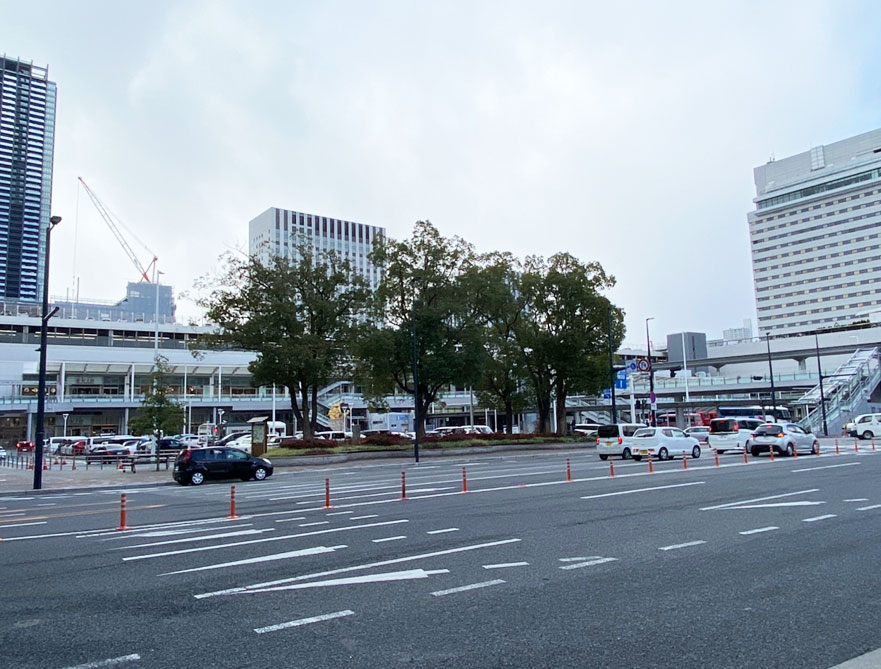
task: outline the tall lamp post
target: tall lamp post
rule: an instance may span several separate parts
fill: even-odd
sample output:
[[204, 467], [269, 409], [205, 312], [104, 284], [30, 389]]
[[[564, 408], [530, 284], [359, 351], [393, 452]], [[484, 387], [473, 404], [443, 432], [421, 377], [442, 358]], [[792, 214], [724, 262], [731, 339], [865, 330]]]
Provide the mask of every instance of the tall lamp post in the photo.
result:
[[773, 416], [773, 420], [777, 421], [776, 400], [776, 395], [773, 376], [773, 370], [770, 346], [770, 333], [766, 333], [767, 352], [770, 377], [770, 384]]
[[823, 423], [824, 436], [828, 437], [828, 433], [826, 409], [823, 385], [823, 378], [818, 339], [818, 335], [815, 334], [815, 345], [816, 349], [820, 392], [821, 412]]
[[608, 313], [608, 347], [609, 367], [610, 381], [611, 403], [611, 423], [616, 425], [617, 421], [616, 394], [615, 389], [616, 379], [613, 357], [612, 334], [612, 310], [610, 306]]
[[647, 350], [647, 359], [649, 366], [650, 404], [650, 426], [656, 426], [656, 398], [654, 390], [654, 381], [653, 376], [654, 372], [652, 363], [651, 362], [651, 349], [649, 333], [649, 321], [654, 319], [654, 317], [649, 317], [645, 319], [646, 328]]
[[47, 340], [48, 321], [58, 308], [49, 313], [49, 283], [50, 249], [51, 231], [63, 219], [59, 216], [51, 216], [49, 220], [50, 225], [46, 228], [42, 302], [40, 344], [37, 416], [33, 489], [37, 490], [42, 488], [43, 446], [45, 435], [45, 407]]

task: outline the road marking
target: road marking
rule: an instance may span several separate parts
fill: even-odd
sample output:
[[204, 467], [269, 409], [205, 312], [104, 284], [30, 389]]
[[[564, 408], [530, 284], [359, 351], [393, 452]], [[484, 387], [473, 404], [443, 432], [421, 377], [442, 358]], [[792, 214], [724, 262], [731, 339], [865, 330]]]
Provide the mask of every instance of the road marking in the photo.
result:
[[375, 583], [428, 578], [431, 575], [450, 573], [448, 569], [430, 570], [415, 569], [397, 572], [392, 572], [318, 581], [260, 589], [253, 589], [239, 594], [263, 593], [302, 589], [371, 583]]
[[818, 492], [819, 489], [809, 489], [806, 490], [770, 496], [745, 500], [712, 506], [700, 508], [701, 511], [713, 510], [736, 506], [775, 499]]
[[[205, 532], [215, 532], [218, 528], [214, 526], [200, 528], [185, 528], [177, 529], [157, 530], [127, 534], [124, 536], [120, 536], [100, 539], [103, 542], [125, 539], [158, 538], [158, 537], [175, 536]], [[254, 523], [243, 523], [236, 526], [241, 528], [248, 527], [252, 527]]]
[[318, 622], [321, 622], [338, 618], [354, 615], [354, 612], [350, 610], [344, 610], [333, 613], [296, 620], [261, 628], [255, 628], [254, 631], [258, 634], [263, 634], [293, 627], [297, 627]]
[[378, 517], [378, 515], [376, 514], [369, 514], [371, 515], [356, 516], [358, 517], [354, 516], [348, 519], [351, 521], [369, 519]]
[[559, 562], [575, 562], [589, 560], [594, 559], [598, 559], [603, 556], [592, 556], [590, 557], [575, 557], [559, 558]]
[[857, 466], [863, 464], [860, 462], [852, 462], [846, 463], [839, 464], [805, 468], [790, 470], [793, 472], [802, 472], [820, 470], [832, 468], [846, 467], [851, 466]]
[[25, 516], [27, 512], [5, 512], [0, 514], [0, 519], [4, 519], [11, 518], [19, 516]]
[[525, 566], [529, 566], [529, 562], [515, 562], [511, 563], [503, 563], [497, 564], [483, 565], [483, 569], [496, 569], [516, 567]]
[[594, 499], [643, 492], [676, 488], [705, 484], [706, 483], [704, 481], [675, 484], [645, 488], [613, 492], [587, 496], [582, 496], [581, 499]]
[[872, 505], [863, 507], [859, 507], [855, 510], [860, 511], [864, 511], [871, 510], [879, 508], [881, 508], [881, 504], [874, 504], [876, 505]]
[[504, 545], [521, 542], [520, 537], [495, 541], [414, 555], [394, 559], [379, 561], [319, 572], [241, 587], [205, 593], [195, 594], [194, 598], [198, 599], [239, 593], [251, 589], [262, 588], [343, 573], [368, 569], [417, 560], [425, 559], [486, 548], [491, 548]]
[[274, 527], [269, 529], [256, 529], [236, 531], [217, 534], [191, 537], [141, 544], [121, 546], [111, 549], [117, 551], [159, 546], [191, 542], [204, 541], [223, 538], [261, 534], [267, 532], [275, 531]]
[[845, 499], [842, 501], [847, 502], [862, 502], [869, 501], [868, 498], [853, 498], [851, 499]]
[[767, 532], [777, 530], [780, 528], [772, 525], [767, 527], [759, 528], [751, 530], [738, 532], [743, 535], [749, 535]]
[[[27, 526], [31, 526], [42, 525], [47, 524], [47, 521], [39, 521], [37, 522], [31, 522], [11, 524], [0, 524], [0, 528], [13, 528]], [[2, 522], [2, 519], [0, 519], [0, 522]]]
[[828, 514], [810, 518], [804, 519], [803, 518], [803, 522], [813, 522], [817, 521], [836, 517], [836, 514]]
[[407, 519], [377, 523], [322, 530], [244, 541], [172, 551], [135, 556], [124, 557], [122, 561], [128, 561], [146, 559], [213, 550], [260, 543], [264, 543], [331, 533], [355, 530], [371, 527], [385, 526], [408, 522]]
[[504, 584], [506, 581], [499, 579], [482, 582], [445, 590], [436, 591], [431, 593], [434, 596], [441, 596], [472, 590], [489, 587], [496, 585]]
[[298, 517], [283, 519], [276, 519], [275, 522], [278, 523], [293, 522], [305, 520], [307, 518], [304, 516], [300, 516]]
[[328, 513], [325, 515], [330, 516], [344, 515], [354, 513], [351, 509], [346, 511], [341, 511]]
[[443, 529], [428, 531], [425, 533], [431, 535], [446, 533], [459, 531], [459, 528], [447, 528]]
[[68, 669], [90, 669], [121, 664], [134, 661], [138, 661], [141, 659], [139, 654], [132, 654], [124, 656], [82, 664], [65, 668]]
[[372, 540], [373, 543], [378, 543], [406, 539], [407, 537], [403, 535], [389, 537], [377, 539]]
[[315, 521], [317, 522], [302, 523], [298, 526], [301, 527], [309, 527], [313, 526], [326, 525], [330, 523], [330, 521]]
[[204, 571], [280, 560], [303, 556], [320, 554], [333, 552], [339, 549], [347, 548], [346, 544], [329, 547], [321, 546], [252, 558], [229, 562], [209, 565], [193, 568], [174, 571], [160, 574], [160, 576], [165, 576]]
[[720, 510], [736, 510], [747, 509], [770, 508], [792, 507], [821, 505], [827, 503], [824, 501], [797, 501], [793, 502], [783, 502], [764, 504], [747, 504], [739, 506], [729, 507]]
[[577, 563], [560, 566], [559, 569], [564, 570], [569, 570], [597, 565], [617, 561], [617, 558], [605, 557]]
[[695, 541], [679, 544], [662, 547], [659, 547], [659, 550], [666, 551], [679, 549], [689, 547], [700, 545], [707, 543], [707, 541], [699, 540]]

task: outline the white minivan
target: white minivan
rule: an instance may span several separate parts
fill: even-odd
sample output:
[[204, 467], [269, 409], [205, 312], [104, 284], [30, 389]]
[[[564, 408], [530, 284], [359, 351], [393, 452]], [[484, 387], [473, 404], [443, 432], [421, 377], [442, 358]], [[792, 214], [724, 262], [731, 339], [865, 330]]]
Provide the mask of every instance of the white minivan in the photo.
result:
[[856, 437], [863, 439], [872, 439], [881, 434], [881, 414], [863, 414], [856, 417], [853, 422], [848, 424], [848, 430], [849, 436]]
[[632, 455], [632, 442], [636, 431], [647, 426], [640, 423], [616, 423], [618, 424], [602, 425], [597, 428], [597, 451], [601, 460], [606, 460], [611, 455], [619, 456], [623, 459], [629, 459]]

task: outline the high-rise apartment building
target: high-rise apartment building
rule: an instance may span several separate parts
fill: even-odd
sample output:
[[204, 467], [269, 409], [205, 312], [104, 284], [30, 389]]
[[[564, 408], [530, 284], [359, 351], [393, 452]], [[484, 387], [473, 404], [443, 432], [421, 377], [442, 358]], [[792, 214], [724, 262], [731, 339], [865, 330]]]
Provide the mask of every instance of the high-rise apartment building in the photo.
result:
[[756, 189], [755, 210], [748, 213], [759, 333], [799, 333], [810, 332], [867, 319], [870, 312], [881, 310], [881, 130], [875, 130], [757, 167], [754, 171]]
[[48, 68], [0, 55], [0, 299], [15, 301], [39, 301], [42, 297], [45, 229], [49, 226], [51, 200], [56, 96], [56, 84], [48, 80]]
[[385, 234], [385, 228], [310, 214], [271, 207], [249, 222], [249, 254], [266, 262], [272, 257], [296, 259], [298, 255], [298, 247], [303, 245], [314, 250], [334, 250], [339, 256], [350, 261], [352, 265], [366, 280], [371, 290], [376, 289], [381, 273], [367, 258], [374, 241]]

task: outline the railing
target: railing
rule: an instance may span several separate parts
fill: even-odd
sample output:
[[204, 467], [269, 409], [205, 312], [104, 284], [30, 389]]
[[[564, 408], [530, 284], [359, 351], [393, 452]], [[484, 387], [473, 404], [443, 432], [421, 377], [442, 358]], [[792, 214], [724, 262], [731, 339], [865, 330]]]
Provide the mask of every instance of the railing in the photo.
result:
[[[837, 432], [840, 425], [853, 415], [855, 410], [868, 399], [881, 381], [881, 365], [879, 365], [879, 350], [875, 348], [856, 351], [849, 360], [831, 375], [823, 377], [823, 395], [826, 402], [825, 418], [827, 426], [833, 426], [830, 431]], [[804, 420], [816, 434], [823, 428], [823, 411], [820, 405], [820, 389], [818, 385], [800, 399], [798, 403], [817, 404], [808, 413]]]

